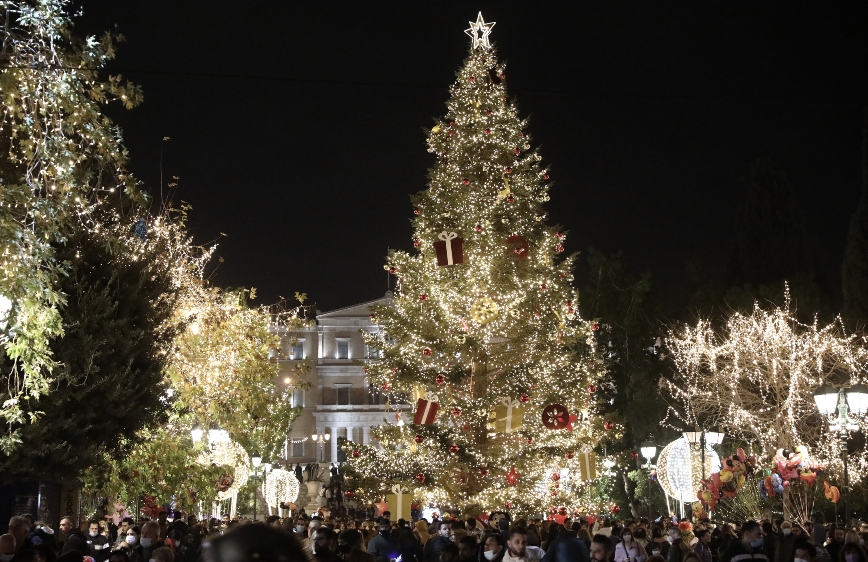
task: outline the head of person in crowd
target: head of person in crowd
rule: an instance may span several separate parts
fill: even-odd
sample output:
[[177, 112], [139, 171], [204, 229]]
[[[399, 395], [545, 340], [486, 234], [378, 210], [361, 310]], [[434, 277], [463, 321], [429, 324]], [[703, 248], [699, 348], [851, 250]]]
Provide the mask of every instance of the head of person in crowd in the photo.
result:
[[706, 545], [710, 543], [712, 537], [710, 531], [706, 529], [702, 529], [697, 531], [696, 531], [695, 535], [699, 542]]
[[590, 558], [591, 562], [608, 562], [611, 550], [611, 543], [610, 538], [602, 534], [596, 534], [592, 539], [590, 547]]
[[139, 541], [142, 547], [146, 549], [156, 547], [159, 538], [160, 530], [160, 523], [152, 520], [145, 523], [141, 528], [141, 532]]
[[817, 554], [816, 548], [806, 537], [796, 543], [794, 551], [794, 562], [815, 562]]
[[479, 544], [475, 536], [471, 535], [467, 535], [462, 537], [461, 537], [457, 544], [459, 551], [459, 562], [473, 562], [477, 557]]
[[792, 523], [788, 520], [782, 520], [778, 526], [781, 536], [785, 537], [789, 537], [792, 533], [793, 527]]
[[438, 535], [442, 537], [449, 538], [452, 531], [451, 527], [448, 522], [444, 521], [434, 525], [438, 527]]
[[840, 562], [868, 562], [868, 555], [866, 555], [866, 551], [856, 542], [848, 542], [841, 548], [840, 557]]
[[122, 520], [118, 529], [119, 536], [121, 535], [125, 535], [129, 529], [134, 525], [132, 518], [128, 517], [122, 518]]
[[170, 547], [164, 546], [155, 549], [151, 554], [150, 560], [157, 562], [175, 562], [175, 555], [173, 551]]
[[198, 519], [196, 515], [192, 514], [187, 517], [187, 521], [188, 527], [193, 527], [193, 526], [198, 524]]
[[846, 530], [844, 542], [847, 543], [853, 543], [860, 544], [861, 538], [858, 532], [852, 529]]
[[314, 548], [316, 554], [335, 553], [337, 549], [337, 536], [334, 530], [328, 527], [320, 527], [316, 532], [316, 536], [313, 540]]
[[289, 562], [304, 561], [308, 559], [299, 541], [292, 535], [275, 528], [264, 525], [247, 524], [235, 526], [223, 535], [206, 541], [203, 546], [203, 562]]
[[322, 528], [322, 520], [317, 518], [313, 518], [308, 524], [308, 537], [313, 541], [315, 535], [318, 529]]
[[128, 529], [127, 530], [124, 541], [126, 545], [130, 547], [134, 547], [139, 545], [139, 541], [141, 532], [141, 528], [137, 526], [133, 526]]
[[488, 561], [497, 561], [503, 558], [506, 548], [506, 543], [502, 536], [498, 533], [494, 534], [491, 534], [486, 537], [484, 543], [483, 556]]
[[337, 546], [336, 551], [340, 557], [344, 557], [350, 554], [354, 550], [362, 550], [362, 535], [360, 531], [355, 529], [347, 529], [340, 532], [337, 537]]
[[124, 549], [118, 549], [113, 551], [112, 551], [107, 562], [130, 562], [129, 552]]
[[266, 525], [278, 527], [280, 527], [280, 520], [281, 520], [280, 516], [276, 515], [272, 515], [268, 517], [267, 516], [266, 522], [265, 520]]
[[378, 533], [382, 536], [388, 538], [391, 534], [391, 529], [392, 531], [390, 520], [383, 518], [378, 523]]
[[160, 525], [165, 525], [167, 522], [167, 518], [168, 514], [167, 510], [163, 509], [158, 512], [158, 521]]
[[763, 546], [763, 531], [761, 525], [755, 521], [748, 521], [743, 523], [741, 529], [741, 542], [743, 543], [744, 547], [749, 549], [753, 548], [755, 549]]
[[845, 529], [833, 523], [830, 527], [829, 534], [832, 541], [843, 545], [845, 539], [846, 533]]
[[681, 538], [681, 532], [678, 526], [673, 526], [669, 528], [667, 540], [671, 543], [676, 541]]
[[8, 533], [14, 536], [16, 543], [14, 547], [16, 551], [23, 548], [28, 534], [30, 530], [28, 520], [20, 516], [14, 516], [10, 518], [8, 526]]
[[527, 528], [516, 525], [510, 528], [509, 533], [509, 538], [507, 541], [507, 547], [512, 557], [523, 557], [526, 555], [527, 539]]
[[453, 543], [449, 543], [443, 547], [439, 555], [439, 562], [458, 562], [459, 558], [459, 547]]

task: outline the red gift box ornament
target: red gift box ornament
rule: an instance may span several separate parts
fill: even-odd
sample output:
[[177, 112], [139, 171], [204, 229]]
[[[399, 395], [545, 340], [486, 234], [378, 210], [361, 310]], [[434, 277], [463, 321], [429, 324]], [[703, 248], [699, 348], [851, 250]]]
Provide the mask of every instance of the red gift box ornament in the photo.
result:
[[432, 396], [426, 394], [426, 398], [419, 398], [417, 402], [417, 407], [413, 423], [420, 425], [431, 425], [435, 422], [437, 411], [439, 410], [440, 404], [434, 400]]
[[463, 239], [458, 237], [455, 232], [442, 231], [438, 236], [439, 241], [433, 244], [437, 257], [437, 262], [438, 266], [443, 266], [459, 264], [463, 263]]

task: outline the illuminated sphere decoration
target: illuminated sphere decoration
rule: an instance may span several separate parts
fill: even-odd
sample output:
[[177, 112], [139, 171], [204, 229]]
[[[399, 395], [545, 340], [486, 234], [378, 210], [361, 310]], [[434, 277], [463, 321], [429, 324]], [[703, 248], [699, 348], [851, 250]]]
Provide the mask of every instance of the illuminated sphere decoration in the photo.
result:
[[293, 503], [297, 500], [299, 492], [299, 484], [294, 472], [281, 469], [274, 469], [266, 474], [263, 485], [263, 489], [265, 500], [269, 507], [276, 509], [283, 503]]
[[211, 443], [210, 454], [203, 452], [198, 459], [199, 464], [206, 466], [214, 464], [232, 467], [234, 480], [228, 489], [218, 492], [217, 499], [221, 501], [228, 500], [247, 483], [250, 474], [248, 454], [242, 446], [231, 440], [224, 434], [221, 438]]
[[[657, 477], [665, 493], [677, 501], [686, 502], [693, 502], [700, 484], [702, 469], [699, 451], [691, 449], [690, 444], [682, 437], [666, 445], [659, 456], [657, 467]], [[721, 466], [719, 457], [710, 445], [706, 444], [705, 465], [705, 472], [707, 478], [714, 472], [718, 472]]]

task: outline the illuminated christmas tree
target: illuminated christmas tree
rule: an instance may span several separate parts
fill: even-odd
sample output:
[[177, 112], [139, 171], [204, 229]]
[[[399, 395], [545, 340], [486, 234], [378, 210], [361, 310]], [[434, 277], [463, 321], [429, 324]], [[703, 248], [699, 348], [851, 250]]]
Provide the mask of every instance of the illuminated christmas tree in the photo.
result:
[[[601, 445], [621, 432], [617, 418], [602, 414], [609, 388], [601, 358], [595, 356], [594, 333], [598, 325], [579, 318], [577, 292], [571, 287], [573, 256], [562, 258], [564, 232], [547, 224], [543, 203], [549, 200], [549, 171], [542, 166], [507, 91], [504, 69], [488, 39], [493, 23], [485, 23], [480, 15], [467, 32], [474, 42], [452, 88], [446, 116], [431, 129], [427, 145], [438, 160], [429, 172], [429, 188], [413, 196], [416, 253], [391, 252], [386, 268], [397, 278], [394, 305], [377, 307], [374, 317], [383, 330], [367, 342], [382, 351], [382, 359], [365, 366], [371, 383], [389, 397], [387, 409], [399, 409], [402, 403], [412, 406], [406, 416], [385, 415], [387, 423], [372, 432], [377, 442], [367, 446], [348, 444], [350, 492], [365, 501], [376, 501], [399, 485], [423, 504], [459, 508], [469, 512], [499, 509], [527, 512], [559, 506], [589, 512], [606, 506], [600, 495]], [[394, 518], [396, 513], [397, 498], [387, 495]]]

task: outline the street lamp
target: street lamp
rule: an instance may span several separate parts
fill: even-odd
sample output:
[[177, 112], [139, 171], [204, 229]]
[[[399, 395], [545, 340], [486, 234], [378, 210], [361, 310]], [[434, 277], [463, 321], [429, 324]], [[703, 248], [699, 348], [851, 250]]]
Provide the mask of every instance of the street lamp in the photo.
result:
[[329, 442], [331, 437], [330, 433], [314, 433], [311, 437], [315, 443], [319, 443], [320, 447], [319, 447], [322, 456], [324, 461], [324, 448], [325, 442]]
[[641, 442], [640, 450], [642, 457], [647, 460], [646, 467], [651, 467], [651, 463], [656, 454], [657, 448], [656, 444], [653, 440], [653, 435], [649, 434], [645, 441]]
[[706, 464], [707, 450], [722, 443], [724, 436], [724, 432], [710, 431], [706, 431], [696, 425], [693, 431], [686, 431], [682, 433], [684, 437], [690, 445], [691, 449], [701, 452], [701, 460], [702, 480], [706, 480]]
[[836, 388], [829, 385], [823, 385], [814, 392], [814, 400], [821, 414], [829, 418], [830, 430], [839, 432], [841, 439], [841, 451], [843, 464], [844, 488], [844, 524], [848, 524], [850, 518], [849, 507], [849, 484], [847, 439], [849, 431], [859, 429], [859, 419], [868, 412], [868, 386], [860, 384], [849, 387]]
[[[261, 471], [263, 478], [270, 470], [272, 464], [266, 461], [264, 463], [261, 456], [258, 452], [253, 454], [251, 460], [253, 467], [253, 478], [258, 479], [260, 474], [260, 467]], [[257, 489], [254, 487], [253, 494], [253, 517], [254, 521], [257, 520]]]
[[197, 422], [191, 429], [191, 437], [194, 443], [198, 443], [203, 437], [204, 431]]

